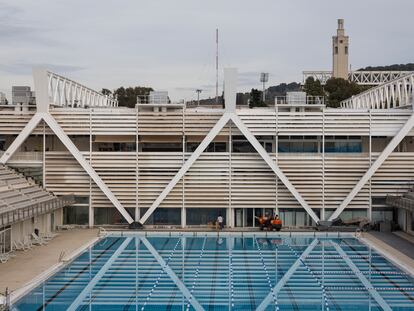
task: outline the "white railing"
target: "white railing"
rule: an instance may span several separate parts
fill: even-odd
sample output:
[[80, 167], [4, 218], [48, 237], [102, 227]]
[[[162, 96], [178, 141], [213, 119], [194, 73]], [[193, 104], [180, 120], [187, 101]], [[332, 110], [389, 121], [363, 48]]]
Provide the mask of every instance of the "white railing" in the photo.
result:
[[349, 73], [349, 80], [356, 83], [360, 85], [378, 85], [386, 83], [402, 77], [408, 74], [413, 73], [408, 71], [354, 71]]
[[303, 83], [305, 83], [308, 77], [313, 77], [315, 81], [316, 80], [320, 81], [322, 85], [325, 85], [328, 79], [332, 78], [332, 71], [303, 71]]
[[[16, 152], [12, 157], [10, 160], [11, 163], [16, 162], [39, 162], [43, 161], [43, 156], [42, 152], [35, 151], [31, 152], [27, 151], [28, 152]], [[4, 151], [0, 151], [0, 155], [1, 157], [4, 153]]]
[[48, 92], [50, 104], [54, 106], [65, 107], [80, 107], [84, 108], [91, 107], [118, 107], [118, 101], [111, 96], [105, 95], [67, 78], [48, 71], [47, 73], [48, 77]]
[[[351, 71], [348, 75], [348, 79], [350, 82], [354, 82], [360, 85], [371, 85], [369, 86], [380, 85], [386, 83], [404, 76], [414, 72], [408, 71]], [[332, 71], [303, 71], [303, 84], [307, 78], [312, 77], [316, 80], [320, 81], [322, 85], [325, 85], [327, 81], [332, 77]]]
[[341, 102], [341, 108], [356, 109], [386, 109], [406, 107], [412, 104], [414, 81], [414, 73], [409, 73], [409, 74], [386, 83], [375, 87]]
[[307, 96], [302, 98], [298, 97], [289, 98], [286, 96], [276, 96], [275, 99], [275, 105], [293, 105], [291, 106], [300, 105], [324, 105], [325, 103], [325, 97], [321, 96]]
[[0, 230], [0, 256], [6, 254], [10, 253], [12, 251], [11, 236], [11, 228], [6, 228], [8, 229]]

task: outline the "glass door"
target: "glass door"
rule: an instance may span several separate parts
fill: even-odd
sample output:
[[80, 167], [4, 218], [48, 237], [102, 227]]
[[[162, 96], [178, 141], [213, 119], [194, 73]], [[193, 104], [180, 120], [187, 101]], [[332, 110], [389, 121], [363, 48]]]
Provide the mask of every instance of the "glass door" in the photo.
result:
[[243, 209], [239, 208], [238, 208], [236, 209], [235, 210], [235, 227], [242, 227], [244, 226], [243, 217], [244, 216]]

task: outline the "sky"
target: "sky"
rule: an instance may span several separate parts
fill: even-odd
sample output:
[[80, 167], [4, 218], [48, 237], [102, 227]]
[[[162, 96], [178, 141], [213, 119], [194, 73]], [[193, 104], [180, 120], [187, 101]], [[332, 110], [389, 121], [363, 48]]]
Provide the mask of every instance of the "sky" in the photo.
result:
[[414, 1], [410, 0], [249, 0], [112, 0], [35, 0], [0, 0], [0, 91], [10, 96], [12, 85], [33, 85], [31, 73], [33, 67], [43, 66], [52, 71], [68, 77], [97, 90], [107, 88], [112, 90], [122, 86], [150, 86], [157, 90], [167, 90], [173, 100], [190, 100], [196, 98], [196, 89], [203, 89], [201, 97], [215, 96], [215, 29], [219, 28], [219, 83], [221, 92], [223, 67], [237, 67], [239, 71], [238, 91], [248, 91], [252, 88], [260, 88], [259, 72], [269, 72], [269, 86], [285, 82], [302, 82], [302, 70], [332, 70], [331, 37], [336, 33], [337, 18], [345, 18], [345, 29], [350, 38], [350, 63], [353, 69], [369, 66], [413, 62], [414, 42], [412, 34], [412, 18], [414, 10]]

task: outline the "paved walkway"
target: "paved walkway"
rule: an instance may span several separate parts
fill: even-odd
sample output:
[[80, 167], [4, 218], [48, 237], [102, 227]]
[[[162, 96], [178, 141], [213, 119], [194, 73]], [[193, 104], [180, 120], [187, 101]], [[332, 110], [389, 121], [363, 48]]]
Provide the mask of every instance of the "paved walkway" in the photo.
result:
[[414, 275], [414, 243], [412, 243], [408, 240], [394, 233], [389, 233], [372, 231], [368, 233], [363, 233], [362, 238], [368, 242], [385, 255], [395, 263]]
[[3, 264], [0, 263], [0, 294], [4, 293], [7, 286], [11, 292], [22, 287], [40, 274], [59, 262], [59, 258], [64, 251], [64, 259], [81, 247], [97, 237], [98, 229], [74, 229], [76, 230], [63, 231], [56, 237], [46, 245], [42, 246], [36, 246], [32, 249], [26, 252], [20, 251], [15, 252], [16, 256], [12, 258], [7, 262]]
[[414, 244], [399, 234], [399, 232], [392, 232], [394, 233], [386, 232], [370, 232], [375, 238], [379, 239], [385, 243], [396, 249], [400, 252], [409, 257], [414, 260]]

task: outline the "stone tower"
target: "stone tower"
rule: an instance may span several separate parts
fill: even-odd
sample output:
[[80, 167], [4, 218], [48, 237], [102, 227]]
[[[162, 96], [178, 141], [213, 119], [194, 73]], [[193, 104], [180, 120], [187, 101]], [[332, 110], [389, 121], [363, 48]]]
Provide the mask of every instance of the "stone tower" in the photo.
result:
[[337, 35], [333, 37], [332, 43], [333, 63], [333, 77], [339, 78], [348, 79], [348, 63], [349, 41], [349, 37], [345, 35], [344, 24], [344, 19], [338, 19]]

